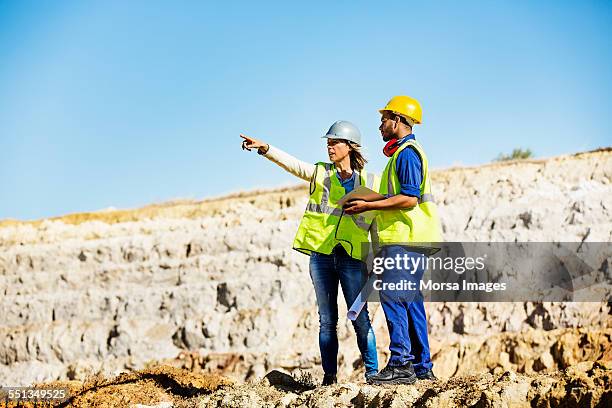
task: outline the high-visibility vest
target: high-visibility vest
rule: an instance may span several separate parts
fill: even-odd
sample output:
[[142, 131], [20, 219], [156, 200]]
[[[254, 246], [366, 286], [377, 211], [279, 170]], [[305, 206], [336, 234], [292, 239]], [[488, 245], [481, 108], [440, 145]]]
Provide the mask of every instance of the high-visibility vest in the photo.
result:
[[[363, 214], [355, 215], [344, 214], [343, 208], [336, 203], [345, 195], [345, 191], [336, 175], [336, 167], [331, 163], [318, 162], [315, 166], [315, 171], [310, 183], [310, 197], [295, 237], [293, 244], [294, 249], [309, 255], [313, 252], [325, 254], [330, 254], [336, 245], [341, 244], [348, 254], [355, 259], [362, 260], [367, 256], [367, 250], [369, 243], [369, 232], [375, 218]], [[355, 175], [354, 188], [363, 185], [378, 192], [380, 178], [373, 174], [362, 170]]]
[[397, 157], [404, 148], [414, 148], [421, 158], [422, 164], [422, 181], [420, 185], [420, 197], [415, 207], [407, 209], [380, 210], [376, 218], [378, 241], [381, 246], [393, 244], [402, 244], [411, 243], [410, 246], [417, 248], [422, 247], [428, 252], [435, 252], [436, 245], [431, 244], [441, 242], [440, 221], [431, 188], [427, 157], [421, 145], [415, 140], [408, 140], [400, 146], [389, 160], [381, 177], [380, 194], [390, 196], [400, 194], [401, 187], [396, 170]]

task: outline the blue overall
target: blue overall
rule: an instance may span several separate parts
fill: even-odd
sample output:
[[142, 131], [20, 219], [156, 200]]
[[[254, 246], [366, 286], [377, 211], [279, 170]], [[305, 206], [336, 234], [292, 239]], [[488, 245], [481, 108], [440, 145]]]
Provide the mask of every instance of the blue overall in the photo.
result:
[[[395, 267], [387, 269], [382, 277], [383, 283], [407, 281], [414, 282], [417, 290], [411, 291], [384, 290], [380, 292], [381, 298], [381, 304], [385, 314], [390, 338], [390, 348], [391, 356], [389, 362], [391, 366], [404, 365], [411, 361], [417, 375], [432, 369], [433, 365], [431, 361], [426, 315], [422, 296], [418, 288], [424, 272], [424, 261], [421, 266], [413, 270], [399, 269]], [[396, 170], [401, 186], [401, 194], [420, 198], [420, 186], [422, 179], [422, 163], [418, 154], [413, 148], [408, 148], [399, 153], [396, 163]], [[383, 247], [380, 256], [395, 258], [399, 255], [402, 259], [405, 255], [411, 258], [421, 258], [425, 261], [425, 256], [401, 246], [392, 245]], [[415, 138], [412, 134], [400, 140], [400, 144]]]

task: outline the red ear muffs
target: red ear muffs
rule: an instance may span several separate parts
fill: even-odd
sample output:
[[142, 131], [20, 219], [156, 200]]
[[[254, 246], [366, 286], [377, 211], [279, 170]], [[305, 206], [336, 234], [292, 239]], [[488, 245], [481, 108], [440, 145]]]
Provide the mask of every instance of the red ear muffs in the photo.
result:
[[383, 149], [383, 152], [387, 157], [391, 157], [399, 147], [397, 138], [393, 138], [387, 142]]

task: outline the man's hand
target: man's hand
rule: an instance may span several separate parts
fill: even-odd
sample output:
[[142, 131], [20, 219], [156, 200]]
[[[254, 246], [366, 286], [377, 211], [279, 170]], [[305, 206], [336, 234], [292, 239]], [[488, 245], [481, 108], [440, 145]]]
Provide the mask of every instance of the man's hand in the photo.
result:
[[343, 208], [344, 208], [345, 213], [349, 215], [359, 214], [366, 211], [370, 210], [370, 203], [366, 201], [362, 200], [354, 200], [346, 203]]
[[380, 210], [410, 209], [418, 205], [418, 198], [416, 197], [399, 194], [397, 195], [391, 196], [385, 199], [374, 201], [366, 201], [358, 199], [346, 203], [344, 207], [345, 213], [350, 215], [357, 214], [367, 211]]

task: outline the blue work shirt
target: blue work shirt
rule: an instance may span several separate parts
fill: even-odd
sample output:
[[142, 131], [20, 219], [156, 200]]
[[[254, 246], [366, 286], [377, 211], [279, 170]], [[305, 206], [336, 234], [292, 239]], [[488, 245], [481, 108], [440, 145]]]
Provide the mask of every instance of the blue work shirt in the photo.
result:
[[339, 172], [337, 170], [336, 174], [338, 179], [345, 190], [345, 194], [347, 194], [353, 190], [356, 173], [357, 172], [353, 171], [351, 177], [348, 178], [344, 180], [341, 177]]
[[[396, 162], [396, 171], [401, 187], [400, 194], [421, 198], [420, 187], [422, 180], [422, 164], [420, 156], [415, 149], [408, 147], [401, 151], [398, 156]], [[414, 134], [411, 134], [399, 140], [398, 144], [401, 145], [409, 140], [415, 140]]]

